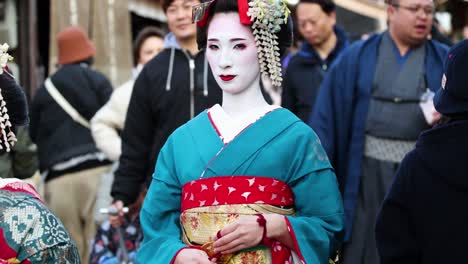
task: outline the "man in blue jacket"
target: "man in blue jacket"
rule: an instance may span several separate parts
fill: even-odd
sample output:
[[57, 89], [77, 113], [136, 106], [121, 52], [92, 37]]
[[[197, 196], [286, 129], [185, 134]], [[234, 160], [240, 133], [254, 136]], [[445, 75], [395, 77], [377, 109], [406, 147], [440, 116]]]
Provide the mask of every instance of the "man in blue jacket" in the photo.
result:
[[379, 262], [375, 241], [374, 224], [378, 209], [393, 179], [393, 176], [405, 154], [413, 148], [420, 132], [429, 128], [436, 120], [437, 112], [428, 110], [426, 119], [420, 104], [423, 98], [431, 97], [432, 92], [439, 88], [442, 75], [443, 60], [448, 48], [436, 41], [426, 39], [431, 29], [434, 12], [434, 3], [430, 0], [390, 0], [387, 7], [389, 30], [349, 47], [330, 70], [321, 86], [314, 110], [309, 122], [320, 138], [336, 171], [344, 201], [346, 224], [346, 243], [343, 249], [343, 263], [375, 264]]
[[344, 31], [340, 28], [336, 26], [336, 14], [335, 10], [336, 6], [332, 0], [300, 0], [296, 10], [296, 14], [298, 29], [304, 39], [304, 43], [298, 53], [292, 57], [287, 67], [283, 83], [282, 102], [282, 106], [290, 110], [305, 122], [307, 122], [321, 83], [327, 70], [338, 56], [348, 45], [348, 40]]

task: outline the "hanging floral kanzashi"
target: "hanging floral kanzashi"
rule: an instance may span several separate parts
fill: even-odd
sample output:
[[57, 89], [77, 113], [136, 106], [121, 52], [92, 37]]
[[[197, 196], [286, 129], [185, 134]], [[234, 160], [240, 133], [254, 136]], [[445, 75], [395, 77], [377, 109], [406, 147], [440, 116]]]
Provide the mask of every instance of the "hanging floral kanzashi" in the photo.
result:
[[251, 25], [256, 42], [259, 61], [262, 75], [267, 76], [271, 79], [272, 84], [277, 87], [281, 86], [282, 80], [280, 52], [277, 33], [280, 32], [282, 24], [287, 24], [288, 18], [290, 11], [285, 1], [281, 0], [254, 0], [248, 3], [250, 8], [247, 13], [251, 20], [252, 24]]
[[[0, 86], [0, 150], [3, 150], [9, 152], [14, 145], [17, 139], [13, 131], [11, 122], [8, 114], [7, 105], [2, 95], [2, 91]], [[14, 58], [7, 53], [9, 48], [8, 44], [4, 43], [4, 44], [0, 46], [0, 74], [9, 74], [9, 72], [5, 70], [7, 66], [7, 62], [12, 60]]]

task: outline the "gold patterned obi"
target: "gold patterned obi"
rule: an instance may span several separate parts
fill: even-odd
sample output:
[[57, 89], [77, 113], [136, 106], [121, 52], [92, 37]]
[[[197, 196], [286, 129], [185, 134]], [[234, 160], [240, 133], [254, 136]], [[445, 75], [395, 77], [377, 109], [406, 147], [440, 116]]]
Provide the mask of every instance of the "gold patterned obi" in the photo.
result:
[[[212, 242], [211, 238], [223, 227], [246, 215], [265, 214], [272, 213], [284, 215], [294, 215], [294, 201], [293, 194], [289, 186], [285, 183], [276, 179], [263, 177], [231, 176], [224, 176], [197, 180], [185, 184], [182, 189], [181, 209], [182, 213], [180, 217], [183, 242], [189, 246], [199, 248]], [[221, 256], [216, 263], [230, 264], [265, 263], [265, 264], [284, 263], [283, 258], [292, 258], [290, 250], [276, 241], [274, 249], [261, 245], [232, 254]]]

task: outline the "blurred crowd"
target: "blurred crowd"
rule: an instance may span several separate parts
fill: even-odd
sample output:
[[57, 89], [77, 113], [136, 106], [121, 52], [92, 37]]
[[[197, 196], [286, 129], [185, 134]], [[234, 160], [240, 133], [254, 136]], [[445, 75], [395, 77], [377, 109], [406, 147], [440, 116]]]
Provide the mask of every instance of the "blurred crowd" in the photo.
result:
[[[168, 34], [155, 27], [147, 27], [140, 31], [133, 43], [134, 68], [131, 79], [118, 87], [113, 87], [106, 76], [93, 69], [93, 57], [96, 53], [95, 47], [83, 30], [76, 26], [67, 27], [57, 35], [59, 69], [38, 88], [30, 107], [29, 127], [19, 126], [16, 132], [18, 141], [12, 151], [0, 155], [0, 177], [25, 179], [37, 188], [38, 194], [75, 243], [76, 249], [66, 249], [67, 257], [77, 251], [81, 259], [68, 257], [68, 262], [97, 264], [136, 263], [136, 253], [143, 240], [139, 214], [160, 151], [170, 134], [199, 113], [221, 101], [223, 94], [214, 80], [203, 50], [198, 48], [196, 26], [192, 22], [192, 7], [199, 0], [163, 0], [163, 9], [167, 18]], [[282, 57], [283, 85], [275, 88], [267, 78], [262, 80], [263, 95], [268, 102], [288, 109], [311, 127], [319, 137], [335, 170], [344, 204], [346, 231], [343, 245], [339, 253], [339, 261], [346, 264], [409, 263], [395, 259], [398, 254], [418, 254], [411, 244], [416, 239], [406, 234], [399, 237], [404, 247], [397, 249], [382, 241], [391, 240], [408, 225], [402, 204], [414, 200], [408, 196], [404, 199], [397, 195], [402, 192], [394, 182], [410, 165], [400, 166], [406, 155], [414, 149], [421, 133], [441, 124], [466, 118], [467, 109], [436, 108], [433, 99], [447, 73], [444, 64], [449, 48], [455, 44], [444, 34], [434, 19], [435, 8], [432, 0], [389, 0], [387, 4], [388, 29], [383, 32], [370, 34], [352, 43], [347, 34], [336, 22], [336, 7], [332, 0], [299, 0], [293, 20], [302, 39]], [[435, 232], [430, 240], [449, 241], [451, 236]], [[440, 164], [426, 164], [429, 170], [438, 171]], [[462, 257], [463, 253], [450, 249], [446, 254]], [[468, 40], [468, 24], [462, 32]], [[460, 172], [447, 170], [454, 175], [462, 176]], [[450, 151], [440, 147], [430, 151]], [[439, 250], [421, 242], [429, 250]], [[4, 262], [9, 263], [34, 263], [32, 256], [30, 262]], [[414, 153], [409, 159], [419, 159]], [[461, 185], [455, 181], [450, 184]]]

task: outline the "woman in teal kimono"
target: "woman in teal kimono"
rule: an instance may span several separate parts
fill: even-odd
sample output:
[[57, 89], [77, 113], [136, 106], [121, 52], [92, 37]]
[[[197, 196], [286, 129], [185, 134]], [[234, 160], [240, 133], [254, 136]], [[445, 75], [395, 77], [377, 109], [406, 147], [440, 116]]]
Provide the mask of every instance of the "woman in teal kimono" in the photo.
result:
[[223, 105], [215, 105], [178, 129], [171, 135], [160, 152], [151, 184], [141, 212], [141, 222], [145, 238], [138, 254], [139, 263], [302, 263], [326, 263], [340, 241], [343, 229], [343, 208], [334, 172], [316, 135], [310, 128], [288, 110], [267, 104], [261, 93], [260, 82], [261, 74], [267, 75], [277, 87], [281, 82], [279, 55], [290, 42], [291, 34], [289, 11], [283, 2], [259, 0], [249, 3], [245, 0], [215, 0], [194, 7], [194, 20], [198, 21], [199, 31], [198, 37], [199, 47], [206, 48], [206, 57], [216, 80], [223, 91]]

